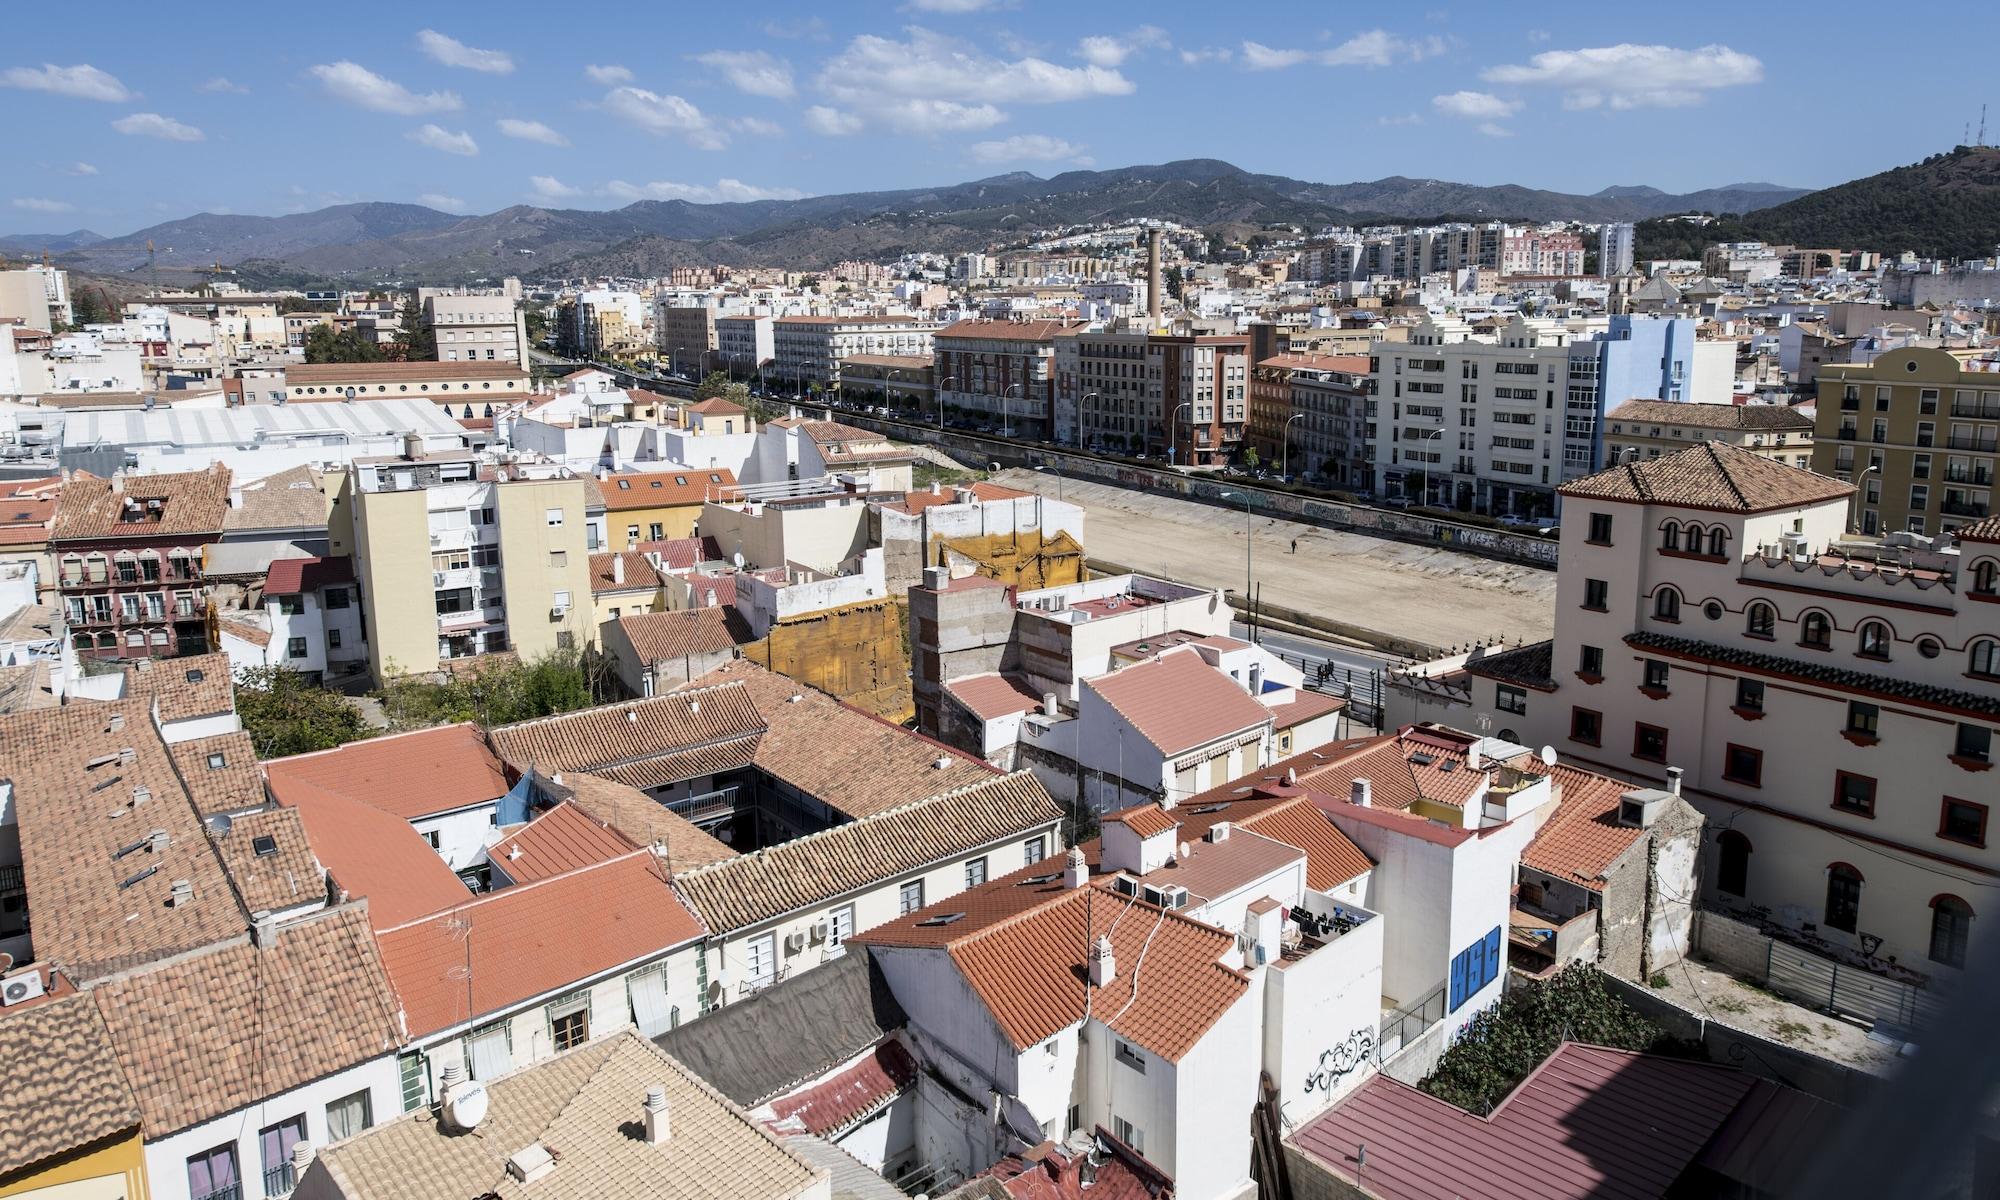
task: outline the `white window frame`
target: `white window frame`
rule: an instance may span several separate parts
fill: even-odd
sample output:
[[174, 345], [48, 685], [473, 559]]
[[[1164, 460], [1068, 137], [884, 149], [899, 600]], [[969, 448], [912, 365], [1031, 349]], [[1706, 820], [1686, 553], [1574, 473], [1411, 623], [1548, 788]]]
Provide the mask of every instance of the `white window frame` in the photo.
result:
[[[924, 881], [920, 878], [907, 881], [899, 886], [899, 915], [906, 915], [924, 908]], [[911, 889], [915, 891], [915, 904], [911, 903]]]
[[776, 933], [772, 931], [747, 939], [745, 946], [745, 984], [752, 989], [761, 989], [776, 981]]

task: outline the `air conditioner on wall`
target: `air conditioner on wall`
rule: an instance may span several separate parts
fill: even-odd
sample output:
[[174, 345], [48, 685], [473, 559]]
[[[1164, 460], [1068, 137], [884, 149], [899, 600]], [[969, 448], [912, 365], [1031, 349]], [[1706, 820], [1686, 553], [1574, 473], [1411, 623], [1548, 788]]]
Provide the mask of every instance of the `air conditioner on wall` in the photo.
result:
[[10, 1006], [40, 997], [45, 993], [44, 979], [39, 972], [33, 970], [0, 980], [0, 1006]]

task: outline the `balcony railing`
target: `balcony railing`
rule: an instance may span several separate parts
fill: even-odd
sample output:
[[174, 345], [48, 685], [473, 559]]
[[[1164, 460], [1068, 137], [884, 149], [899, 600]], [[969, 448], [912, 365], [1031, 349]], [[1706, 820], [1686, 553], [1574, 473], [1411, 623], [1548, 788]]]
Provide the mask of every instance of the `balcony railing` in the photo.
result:
[[1848, 441], [1852, 441], [1857, 439], [1857, 430], [1848, 428], [1843, 428], [1837, 431], [1837, 440]]
[[1987, 503], [1947, 499], [1940, 504], [1940, 512], [1945, 515], [1975, 518], [1984, 518], [1990, 509]]
[[289, 1161], [264, 1170], [263, 1176], [265, 1196], [273, 1198], [287, 1196], [295, 1189], [297, 1179], [294, 1164]]
[[1985, 467], [1970, 469], [1947, 467], [1943, 474], [1943, 478], [1946, 482], [1979, 485], [1990, 485], [1993, 481], [1994, 475], [1991, 469]]
[[2000, 438], [1992, 434], [1976, 435], [1961, 435], [1953, 434], [1946, 439], [1946, 444], [1949, 449], [1980, 451], [1991, 453], [2000, 450]]
[[1995, 420], [2000, 418], [2000, 405], [1954, 402], [1951, 407], [1951, 417], [1961, 418]]
[[242, 1200], [242, 1190], [240, 1184], [231, 1183], [213, 1189], [207, 1192], [191, 1196], [191, 1200]]

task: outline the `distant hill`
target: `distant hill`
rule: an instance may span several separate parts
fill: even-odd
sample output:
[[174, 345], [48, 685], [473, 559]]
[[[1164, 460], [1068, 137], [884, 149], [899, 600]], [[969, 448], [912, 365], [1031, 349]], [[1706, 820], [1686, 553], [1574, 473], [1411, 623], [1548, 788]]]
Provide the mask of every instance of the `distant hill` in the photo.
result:
[[65, 234], [28, 234], [0, 235], [0, 253], [17, 257], [36, 257], [45, 249], [53, 254], [86, 247], [106, 240], [103, 236], [91, 231], [79, 229]]
[[1990, 255], [2000, 243], [2000, 147], [1960, 147], [1932, 158], [1750, 211], [1705, 207], [1708, 212], [1742, 214], [1705, 226], [1658, 220], [1641, 223], [1636, 236], [1639, 258], [1695, 258], [1704, 246], [1717, 241], [1754, 240], [1812, 248], [1875, 250], [1891, 254], [1912, 251], [1928, 256], [1967, 258]]
[[514, 207], [479, 216], [457, 216], [410, 204], [354, 204], [277, 218], [203, 214], [67, 251], [65, 260], [82, 268], [114, 273], [143, 269], [150, 239], [160, 267], [255, 264], [265, 272], [418, 281], [529, 273], [651, 273], [688, 262], [827, 264], [849, 256], [879, 256], [905, 249], [953, 250], [979, 247], [1014, 231], [1151, 216], [1202, 227], [1291, 223], [1305, 226], [1441, 218], [1541, 220], [1633, 220], [1690, 209], [1749, 210], [1800, 194], [1763, 185], [1671, 195], [1649, 187], [1615, 188], [1587, 197], [1510, 185], [1486, 187], [1398, 176], [1364, 183], [1324, 184], [1249, 172], [1215, 159], [1191, 159], [1162, 164], [1062, 173], [1047, 179], [1019, 171], [947, 186], [735, 203], [641, 201], [613, 211]]

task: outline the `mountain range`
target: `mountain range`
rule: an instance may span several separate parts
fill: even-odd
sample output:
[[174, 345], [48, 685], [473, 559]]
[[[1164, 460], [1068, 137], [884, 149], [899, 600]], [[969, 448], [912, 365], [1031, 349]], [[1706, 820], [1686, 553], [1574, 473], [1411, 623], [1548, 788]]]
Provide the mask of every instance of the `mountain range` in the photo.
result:
[[731, 203], [643, 200], [612, 211], [514, 206], [484, 215], [456, 215], [409, 203], [358, 203], [276, 218], [205, 213], [104, 240], [82, 233], [56, 238], [0, 239], [0, 247], [31, 254], [45, 247], [72, 269], [108, 274], [144, 272], [151, 241], [159, 269], [201, 270], [217, 263], [269, 284], [339, 278], [445, 281], [505, 275], [649, 274], [690, 263], [781, 263], [812, 267], [855, 256], [878, 257], [916, 249], [947, 251], [977, 248], [1017, 231], [1147, 216], [1203, 227], [1273, 223], [1342, 224], [1439, 218], [1627, 221], [1687, 210], [1743, 212], [1803, 195], [1802, 190], [1755, 182], [1679, 195], [1644, 186], [1613, 187], [1587, 197], [1510, 185], [1487, 187], [1397, 176], [1365, 183], [1325, 184], [1245, 171], [1217, 159], [1193, 159], [1156, 165], [1061, 173], [1047, 179], [1022, 171], [948, 186]]

